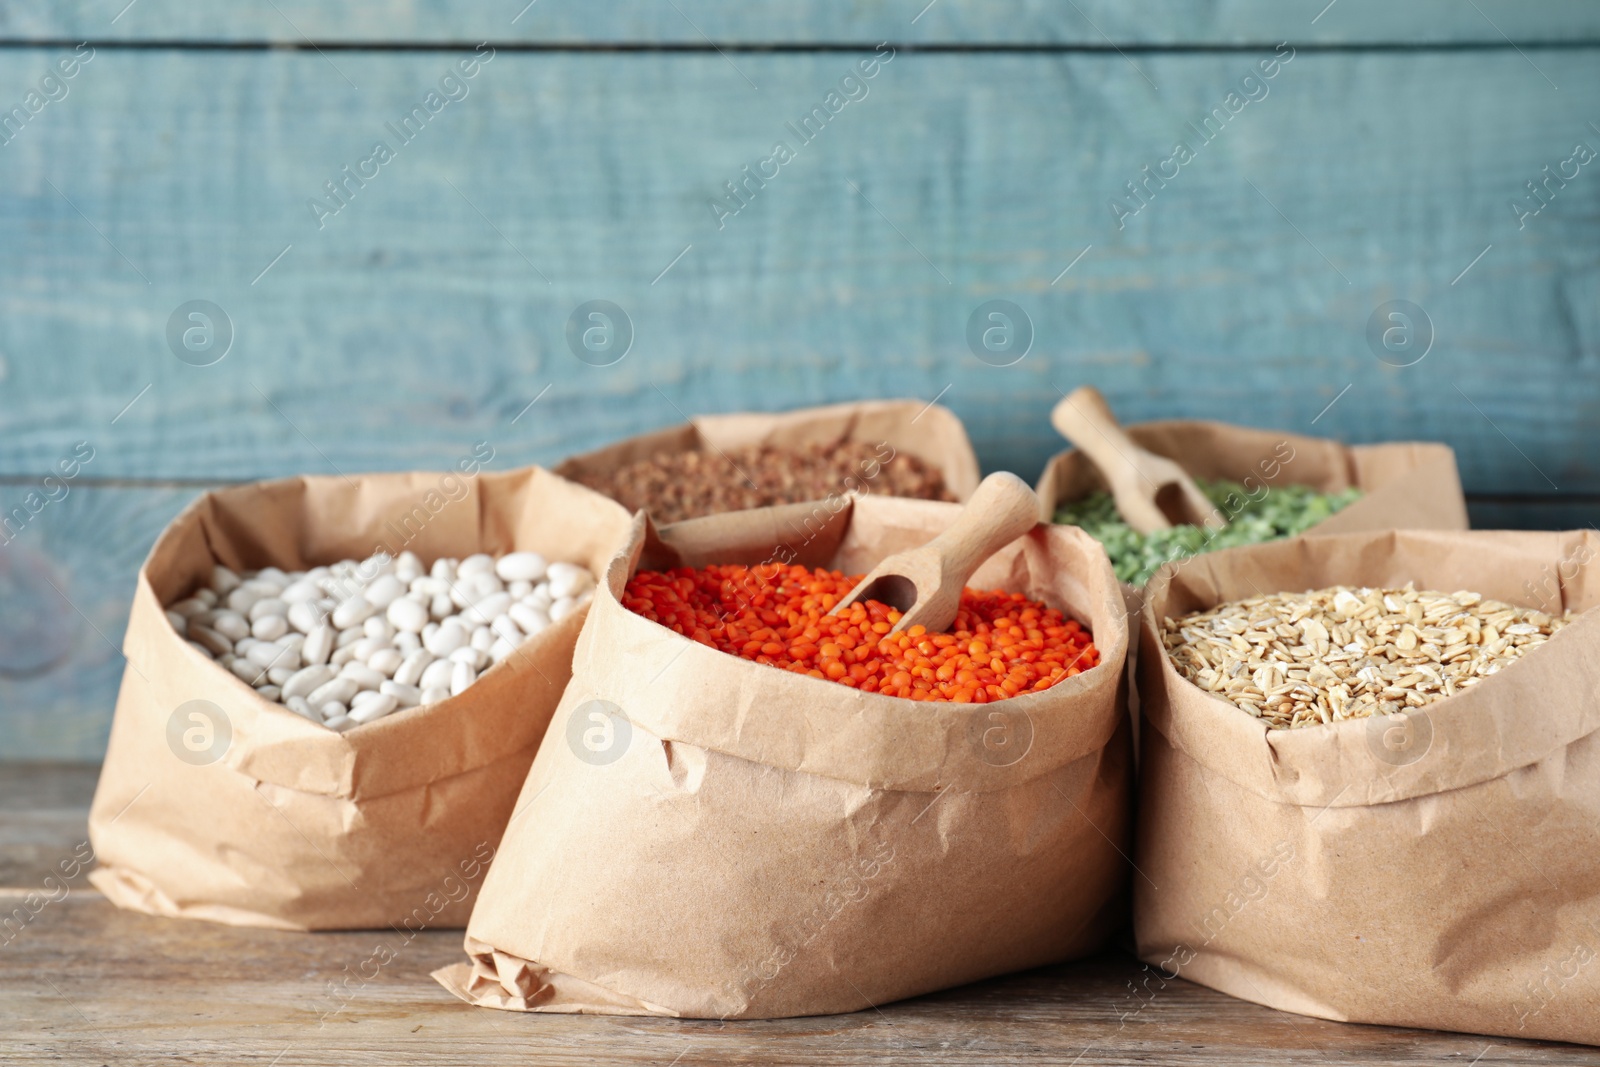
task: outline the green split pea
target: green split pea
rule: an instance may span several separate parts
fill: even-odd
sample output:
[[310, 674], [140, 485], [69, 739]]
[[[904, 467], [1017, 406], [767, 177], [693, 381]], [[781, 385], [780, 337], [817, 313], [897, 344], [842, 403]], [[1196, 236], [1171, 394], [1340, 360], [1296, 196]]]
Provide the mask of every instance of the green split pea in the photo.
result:
[[1264, 542], [1299, 534], [1328, 518], [1360, 496], [1360, 490], [1353, 488], [1326, 494], [1304, 486], [1290, 485], [1251, 492], [1233, 480], [1199, 481], [1200, 488], [1230, 522], [1218, 531], [1187, 524], [1141, 536], [1120, 517], [1110, 493], [1098, 490], [1084, 498], [1064, 504], [1053, 517], [1056, 523], [1078, 525], [1104, 545], [1119, 580], [1142, 587], [1164, 563], [1213, 550]]

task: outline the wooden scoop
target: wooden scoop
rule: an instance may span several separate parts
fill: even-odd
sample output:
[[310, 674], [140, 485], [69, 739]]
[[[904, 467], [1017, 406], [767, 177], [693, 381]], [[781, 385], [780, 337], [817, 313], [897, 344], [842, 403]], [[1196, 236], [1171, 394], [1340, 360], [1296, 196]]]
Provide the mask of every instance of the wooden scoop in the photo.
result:
[[1220, 530], [1227, 521], [1178, 463], [1148, 451], [1132, 441], [1118, 423], [1101, 393], [1091, 386], [1082, 386], [1059, 402], [1052, 411], [1052, 425], [1091, 460], [1106, 479], [1121, 517], [1141, 535], [1172, 527], [1175, 521]]
[[890, 633], [920, 624], [930, 632], [946, 632], [956, 617], [962, 588], [978, 566], [999, 549], [1032, 529], [1039, 519], [1040, 503], [1031, 489], [1014, 474], [999, 471], [984, 478], [954, 523], [929, 543], [885, 558], [828, 614], [836, 614], [858, 599], [877, 600], [904, 613]]

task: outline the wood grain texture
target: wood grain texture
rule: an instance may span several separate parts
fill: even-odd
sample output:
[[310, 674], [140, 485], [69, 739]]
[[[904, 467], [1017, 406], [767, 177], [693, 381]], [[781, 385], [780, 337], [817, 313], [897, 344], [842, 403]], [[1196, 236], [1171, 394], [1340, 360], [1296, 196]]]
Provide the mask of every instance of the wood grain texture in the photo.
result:
[[521, 41], [573, 44], [647, 43], [791, 44], [894, 41], [1106, 46], [1301, 42], [1345, 43], [1503, 43], [1502, 33], [1520, 42], [1594, 40], [1600, 32], [1600, 12], [1581, 0], [1548, 0], [1532, 5], [1511, 0], [1478, 0], [1479, 11], [1451, 0], [1412, 0], [1402, 5], [1371, 0], [1343, 0], [1331, 7], [1326, 0], [1225, 0], [1204, 4], [1175, 0], [1051, 2], [1047, 0], [916, 0], [866, 4], [821, 0], [775, 5], [722, 0], [683, 0], [675, 6], [642, 0], [615, 0], [599, 6], [578, 0], [496, 0], [370, 0], [342, 5], [290, 0], [264, 5], [206, 5], [174, 0], [142, 0], [124, 11], [127, 0], [66, 0], [48, 5], [0, 7], [0, 39], [75, 38], [134, 40], [324, 42]]
[[[18, 648], [29, 648], [28, 669], [0, 669], [0, 758], [23, 756], [38, 759], [97, 759], [104, 753], [112, 712], [125, 663], [121, 650], [138, 569], [161, 530], [199, 491], [191, 488], [120, 488], [73, 486], [65, 498], [46, 507], [0, 553], [0, 666], [20, 659]], [[16, 499], [9, 487], [0, 487], [0, 501]], [[35, 638], [41, 631], [50, 631], [42, 641]]]
[[[1338, 1024], [1272, 1011], [1178, 980], [1163, 984], [1129, 956], [1114, 951], [1082, 963], [1039, 969], [849, 1015], [746, 1023], [516, 1014], [469, 1007], [451, 998], [428, 977], [430, 970], [461, 958], [459, 931], [424, 931], [409, 942], [386, 932], [295, 934], [157, 919], [116, 910], [90, 888], [78, 886], [0, 937], [0, 1057], [7, 1065], [181, 1062], [287, 1067], [388, 1063], [435, 1064], [522, 1062], [583, 1067], [597, 1063], [680, 1064], [1112, 1064], [1235, 1065], [1326, 1064], [1592, 1064], [1594, 1049], [1416, 1030]], [[28, 840], [55, 833], [63, 813], [78, 821], [62, 841], [81, 841], [93, 782], [93, 766], [6, 764], [0, 772], [0, 908], [9, 914], [37, 890], [54, 857], [35, 870]], [[360, 969], [382, 943], [395, 957], [365, 981]], [[328, 985], [355, 974], [349, 998], [329, 999]], [[25, 796], [43, 797], [30, 838]]]
[[[1123, 418], [1221, 417], [1362, 441], [1436, 437], [1456, 446], [1469, 490], [1504, 493], [1600, 490], [1589, 443], [1600, 411], [1600, 178], [1588, 167], [1520, 230], [1508, 200], [1593, 132], [1600, 73], [1593, 50], [1301, 54], [1120, 231], [1108, 202], [1158, 160], [1251, 69], [1255, 54], [899, 55], [808, 145], [787, 129], [852, 69], [853, 54], [501, 54], [319, 230], [307, 203], [345, 163], [355, 167], [455, 58], [434, 53], [102, 52], [0, 154], [0, 354], [0, 477], [36, 478], [80, 439], [95, 442], [94, 476], [225, 478], [445, 465], [482, 439], [508, 464], [564, 456], [699, 411], [771, 409], [873, 395], [939, 396], [967, 420], [985, 465], [1031, 472], [1058, 445], [1045, 417], [1060, 388], [1096, 381]], [[1400, 370], [1377, 363], [1364, 336], [1370, 314], [1393, 297], [1422, 304], [1438, 335], [1426, 360]], [[603, 297], [626, 307], [636, 331], [631, 353], [615, 366], [588, 366], [567, 349], [564, 326], [578, 303]], [[222, 363], [201, 369], [177, 361], [162, 336], [173, 309], [194, 298], [226, 307], [238, 335]], [[989, 366], [967, 349], [966, 325], [980, 302], [1014, 300], [1034, 323], [1033, 351], [1014, 367]], [[720, 229], [708, 203], [782, 139], [798, 153]], [[15, 49], [0, 70], [0, 101], [20, 99], [58, 51]]]

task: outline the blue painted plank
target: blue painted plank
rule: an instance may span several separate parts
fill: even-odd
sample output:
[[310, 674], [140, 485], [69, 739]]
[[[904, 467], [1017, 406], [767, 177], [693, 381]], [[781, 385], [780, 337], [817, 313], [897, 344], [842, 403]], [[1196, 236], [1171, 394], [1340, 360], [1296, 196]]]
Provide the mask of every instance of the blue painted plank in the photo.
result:
[[[198, 493], [199, 489], [93, 487], [69, 484], [65, 495], [43, 506], [9, 542], [0, 546], [0, 638], [0, 759], [98, 759], [103, 753], [113, 705], [125, 662], [120, 650], [139, 566], [162, 528]], [[13, 487], [0, 488], [0, 501], [16, 502], [20, 496]]]
[[875, 44], [879, 41], [1092, 46], [1312, 43], [1344, 44], [1481, 43], [1594, 40], [1600, 35], [1600, 8], [1583, 0], [1479, 0], [1471, 5], [1452, 0], [1335, 0], [1226, 0], [1201, 4], [1186, 0], [1078, 0], [1070, 5], [1046, 0], [915, 0], [893, 3], [843, 3], [832, 0], [763, 5], [733, 0], [687, 0], [667, 5], [654, 0], [610, 0], [602, 5], [573, 0], [508, 0], [491, 4], [469, 0], [376, 0], [336, 4], [304, 0], [279, 0], [271, 5], [197, 4], [181, 0], [62, 0], [48, 5], [0, 6], [0, 40], [52, 38], [181, 41], [361, 42], [502, 41], [590, 44], [633, 43]]
[[[1600, 147], [1600, 66], [1593, 51], [1299, 55], [1207, 145], [1189, 124], [1222, 107], [1258, 58], [1248, 54], [1098, 55], [898, 55], [808, 144], [790, 129], [850, 73], [856, 55], [499, 54], [408, 144], [390, 128], [441, 81], [454, 54], [156, 53], [103, 50], [0, 153], [0, 478], [36, 479], [81, 440], [96, 446], [92, 477], [245, 478], [296, 472], [442, 466], [487, 439], [507, 462], [548, 461], [699, 412], [781, 408], [869, 396], [938, 396], [965, 418], [985, 464], [1032, 471], [1059, 445], [1046, 420], [1058, 388], [1096, 381], [1125, 418], [1214, 417], [1363, 441], [1435, 437], [1456, 446], [1469, 490], [1519, 493], [1600, 490], [1592, 429], [1600, 419], [1600, 175], [1588, 165], [1520, 228], [1510, 202], [1579, 141]], [[1370, 315], [1392, 298], [1426, 307], [1437, 334], [1426, 360], [1402, 369], [1380, 364], [1365, 338]], [[596, 298], [625, 306], [636, 329], [631, 352], [611, 367], [579, 361], [564, 336], [573, 309]], [[227, 358], [208, 368], [179, 362], [164, 336], [175, 309], [200, 298], [225, 307], [237, 334]], [[1016, 302], [1033, 321], [1033, 350], [1012, 367], [979, 360], [965, 338], [970, 316], [992, 298]], [[1145, 166], [1161, 166], [1178, 138], [1200, 145], [1196, 157], [1119, 228], [1109, 204]], [[320, 224], [308, 204], [344, 166], [358, 167], [382, 138], [396, 155]], [[0, 101], [20, 100], [61, 51], [10, 51], [0, 73]], [[723, 186], [766, 159], [781, 140], [797, 154], [740, 207]]]

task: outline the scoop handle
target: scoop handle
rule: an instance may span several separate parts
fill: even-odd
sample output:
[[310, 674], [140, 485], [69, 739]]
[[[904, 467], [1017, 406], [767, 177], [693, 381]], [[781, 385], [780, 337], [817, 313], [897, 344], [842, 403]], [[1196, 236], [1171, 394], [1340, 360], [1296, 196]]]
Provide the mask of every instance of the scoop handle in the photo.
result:
[[996, 472], [984, 478], [955, 522], [926, 546], [939, 556], [944, 580], [959, 590], [981, 564], [998, 550], [1029, 531], [1039, 521], [1040, 503], [1032, 488], [1011, 472]]
[[1051, 414], [1052, 425], [1090, 459], [1103, 475], [1112, 491], [1119, 511], [1133, 527], [1143, 533], [1170, 528], [1172, 524], [1154, 501], [1155, 487], [1148, 482], [1136, 459], [1147, 452], [1127, 436], [1102, 394], [1092, 386], [1084, 385], [1076, 389], [1056, 405]]

